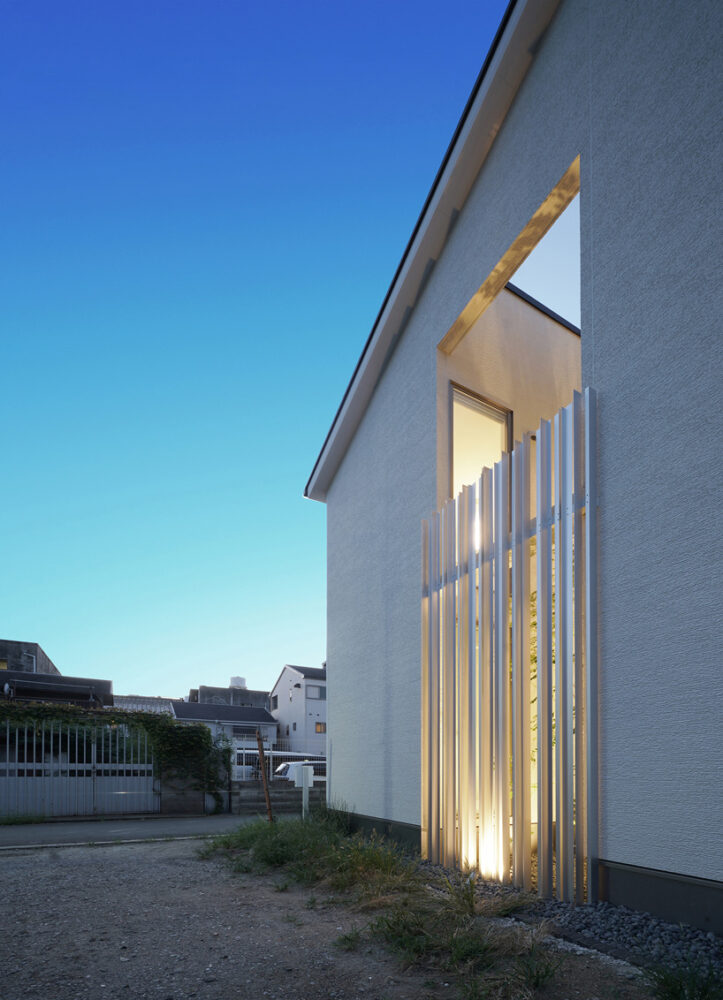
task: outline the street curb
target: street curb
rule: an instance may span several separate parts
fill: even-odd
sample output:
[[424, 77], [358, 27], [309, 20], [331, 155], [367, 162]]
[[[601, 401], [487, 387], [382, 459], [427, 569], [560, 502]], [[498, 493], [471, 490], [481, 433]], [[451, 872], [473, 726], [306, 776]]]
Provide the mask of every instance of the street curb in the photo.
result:
[[126, 839], [117, 839], [109, 841], [88, 841], [57, 843], [48, 843], [21, 845], [12, 845], [0, 846], [0, 854], [18, 851], [25, 851], [79, 847], [97, 847], [120, 846], [130, 844], [159, 843], [177, 841], [208, 839], [217, 835], [212, 833], [204, 833], [179, 836], [172, 836]]

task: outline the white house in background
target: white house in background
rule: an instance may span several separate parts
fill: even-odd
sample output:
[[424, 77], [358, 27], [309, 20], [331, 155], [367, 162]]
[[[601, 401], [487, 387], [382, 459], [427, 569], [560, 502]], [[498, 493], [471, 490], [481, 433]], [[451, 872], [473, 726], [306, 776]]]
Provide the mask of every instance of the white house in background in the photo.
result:
[[280, 745], [289, 751], [312, 754], [325, 754], [326, 750], [327, 696], [326, 679], [326, 667], [316, 668], [286, 664], [270, 694], [271, 713], [279, 728], [278, 737]]
[[225, 736], [236, 750], [247, 749], [256, 750], [257, 746], [256, 733], [259, 729], [266, 750], [271, 749], [276, 742], [278, 726], [275, 720], [266, 709], [255, 707], [206, 704], [175, 700], [171, 702], [173, 713], [179, 721], [191, 723], [203, 723], [210, 728], [214, 739]]
[[[563, 862], [557, 889], [590, 895], [723, 931], [723, 749], [720, 611], [722, 534], [713, 524], [720, 489], [723, 430], [720, 237], [713, 219], [720, 206], [722, 4], [596, 3], [591, 0], [512, 0], [505, 15], [310, 477], [305, 495], [327, 504], [329, 738], [334, 754], [328, 793], [368, 821], [418, 837], [429, 854], [488, 865], [485, 823], [492, 816], [497, 877], [528, 881], [532, 826], [550, 835], [555, 815]], [[504, 287], [537, 243], [579, 193], [581, 254], [581, 376], [525, 324], [535, 312]], [[552, 745], [550, 701], [534, 735], [529, 640], [531, 621], [523, 612], [541, 570], [537, 623], [538, 677], [549, 683], [552, 622], [557, 630], [558, 739]], [[457, 430], [476, 416], [496, 470], [450, 506], [465, 445]], [[544, 481], [552, 463], [544, 420], [559, 408], [561, 502], [550, 507]], [[296, 684], [308, 683], [300, 669], [286, 667], [274, 691], [278, 718]], [[491, 513], [497, 548], [471, 530], [481, 511]], [[548, 555], [552, 525], [556, 540], [574, 536], [552, 565]], [[535, 448], [541, 458], [541, 512], [534, 506]], [[537, 761], [530, 790], [529, 739], [548, 748]], [[552, 567], [562, 575], [553, 619], [550, 604]], [[572, 727], [572, 691], [586, 693]], [[591, 391], [584, 401], [571, 395], [576, 384]], [[509, 460], [510, 437], [522, 443]]]

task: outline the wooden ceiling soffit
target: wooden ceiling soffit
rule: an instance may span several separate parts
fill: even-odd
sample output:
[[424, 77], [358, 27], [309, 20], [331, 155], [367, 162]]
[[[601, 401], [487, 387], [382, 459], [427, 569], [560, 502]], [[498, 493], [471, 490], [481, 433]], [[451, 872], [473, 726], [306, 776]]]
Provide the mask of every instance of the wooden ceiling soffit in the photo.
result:
[[523, 262], [578, 193], [580, 188], [580, 160], [579, 155], [568, 169], [477, 291], [470, 300], [438, 345], [439, 349], [447, 354], [452, 353], [476, 321], [493, 301]]

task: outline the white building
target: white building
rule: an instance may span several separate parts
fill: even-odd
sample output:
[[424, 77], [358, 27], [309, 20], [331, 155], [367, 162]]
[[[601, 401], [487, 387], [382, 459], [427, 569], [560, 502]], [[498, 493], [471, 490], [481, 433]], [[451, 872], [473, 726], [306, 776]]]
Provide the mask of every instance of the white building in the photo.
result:
[[[506, 497], [524, 498], [524, 490], [508, 491], [510, 422], [514, 442], [549, 418], [548, 402], [567, 408], [577, 375], [539, 340], [528, 353], [514, 346], [527, 336], [516, 321], [534, 310], [504, 290], [506, 283], [574, 197], [580, 197], [581, 293], [580, 388], [592, 390], [584, 411], [579, 397], [559, 421], [578, 428], [561, 458], [586, 477], [551, 514], [591, 533], [567, 549], [587, 556], [575, 570], [574, 598], [552, 620], [570, 625], [557, 641], [558, 661], [586, 694], [574, 736], [567, 699], [560, 707], [557, 790], [584, 775], [576, 814], [565, 797], [556, 799], [559, 844], [575, 836], [575, 893], [583, 886], [586, 859], [589, 894], [723, 930], [723, 750], [720, 610], [721, 534], [713, 524], [721, 480], [722, 396], [720, 237], [713, 219], [720, 207], [721, 71], [717, 41], [723, 32], [721, 4], [595, 3], [590, 0], [517, 0], [510, 4], [306, 486], [306, 495], [327, 504], [329, 736], [333, 751], [330, 797], [345, 800], [358, 815], [422, 838], [424, 850], [462, 861], [468, 848], [482, 865], [487, 786], [470, 779], [467, 732], [493, 733], [505, 764], [509, 746], [524, 771], [499, 770], [493, 805], [500, 878], [518, 877], [518, 840], [523, 836], [520, 885], [529, 877], [530, 803], [525, 747], [508, 740], [531, 709], [525, 695], [529, 618], [508, 629], [508, 555], [513, 545], [512, 615], [534, 579], [528, 517], [518, 518], [519, 536], [507, 532]], [[487, 699], [478, 632], [493, 619], [465, 606], [472, 589], [454, 566], [456, 530], [472, 511], [463, 497], [454, 522], [455, 404], [479, 400], [477, 415], [495, 446], [482, 461], [493, 465], [498, 522], [494, 622], [485, 649], [501, 687], [498, 701]], [[441, 663], [447, 673], [443, 693], [428, 684]], [[472, 681], [458, 670], [472, 650]], [[451, 562], [439, 582], [440, 545]], [[435, 534], [440, 509], [451, 534]], [[500, 860], [512, 835], [512, 863]], [[554, 783], [544, 775], [541, 803]], [[469, 682], [455, 705], [445, 700]], [[553, 807], [539, 820], [552, 829]], [[455, 635], [463, 617], [470, 631]]]
[[326, 753], [327, 694], [326, 681], [326, 667], [314, 668], [286, 664], [270, 694], [271, 714], [278, 724], [279, 730], [278, 734], [279, 746], [292, 752], [322, 755]]

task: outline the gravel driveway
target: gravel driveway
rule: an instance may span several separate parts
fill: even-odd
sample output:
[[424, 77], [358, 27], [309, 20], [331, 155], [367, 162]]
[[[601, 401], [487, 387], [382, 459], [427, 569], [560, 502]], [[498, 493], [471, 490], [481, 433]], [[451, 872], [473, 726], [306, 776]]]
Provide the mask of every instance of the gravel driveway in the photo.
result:
[[[91, 846], [54, 847], [0, 851], [0, 1000], [133, 1000], [150, 997], [154, 1000], [244, 1000], [251, 997], [278, 1000], [455, 1000], [461, 995], [441, 969], [402, 970], [399, 961], [369, 941], [358, 951], [343, 951], [334, 945], [339, 936], [364, 926], [370, 916], [333, 902], [327, 895], [280, 882], [282, 876], [233, 875], [220, 860], [198, 858], [199, 840], [175, 840]], [[635, 970], [602, 955], [559, 942], [561, 968], [545, 992], [549, 1000], [638, 1000], [647, 995]]]
[[44, 1000], [153, 998], [157, 1000], [257, 998], [297, 998], [301, 1000], [360, 998], [415, 998], [429, 995], [422, 976], [401, 972], [394, 960], [383, 954], [350, 954], [334, 948], [333, 941], [360, 921], [342, 907], [308, 908], [309, 892], [275, 890], [273, 880], [253, 876], [235, 877], [217, 861], [197, 858], [198, 840], [95, 847], [50, 848], [0, 854], [1, 915], [0, 920], [0, 1000], [18, 1000], [36, 997]]

